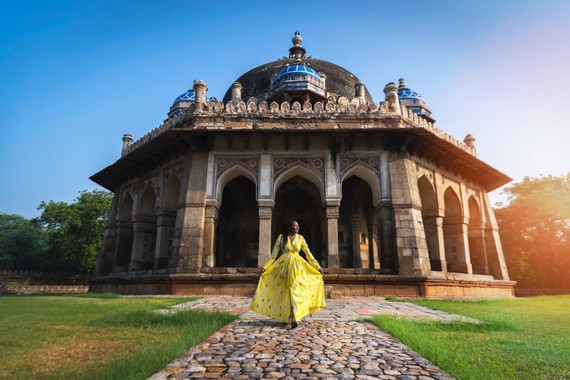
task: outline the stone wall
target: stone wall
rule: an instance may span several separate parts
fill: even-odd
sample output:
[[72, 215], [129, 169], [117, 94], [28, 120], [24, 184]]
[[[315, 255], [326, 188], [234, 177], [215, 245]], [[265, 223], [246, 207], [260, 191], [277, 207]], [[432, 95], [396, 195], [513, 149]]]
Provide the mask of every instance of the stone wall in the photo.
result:
[[75, 294], [86, 293], [90, 290], [88, 285], [14, 285], [0, 284], [0, 294], [28, 295], [31, 294]]
[[552, 295], [566, 295], [570, 294], [570, 289], [519, 289], [515, 287], [515, 297], [529, 297], [533, 296]]

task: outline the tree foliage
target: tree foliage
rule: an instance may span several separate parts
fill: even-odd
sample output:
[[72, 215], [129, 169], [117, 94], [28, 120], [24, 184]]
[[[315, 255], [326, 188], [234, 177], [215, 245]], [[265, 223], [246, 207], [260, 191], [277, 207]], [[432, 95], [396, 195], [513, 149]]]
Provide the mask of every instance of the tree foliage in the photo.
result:
[[504, 190], [510, 201], [508, 205], [495, 210], [508, 269], [511, 278], [518, 282], [517, 287], [524, 288], [563, 288], [570, 289], [570, 173], [559, 177], [551, 176], [535, 178], [525, 177], [522, 182], [514, 184]]
[[107, 215], [112, 199], [112, 194], [106, 191], [96, 190], [92, 191], [82, 191], [72, 204], [50, 201], [42, 202], [38, 208], [42, 213], [39, 219], [47, 234], [47, 245], [40, 258], [39, 265], [43, 270], [52, 270], [67, 271], [79, 273], [89, 273], [95, 265], [97, 255], [102, 243], [102, 235], [105, 228]]
[[35, 261], [45, 245], [45, 234], [41, 227], [36, 220], [29, 220], [19, 215], [0, 214], [0, 268], [4, 269], [19, 270], [28, 270], [35, 267]]

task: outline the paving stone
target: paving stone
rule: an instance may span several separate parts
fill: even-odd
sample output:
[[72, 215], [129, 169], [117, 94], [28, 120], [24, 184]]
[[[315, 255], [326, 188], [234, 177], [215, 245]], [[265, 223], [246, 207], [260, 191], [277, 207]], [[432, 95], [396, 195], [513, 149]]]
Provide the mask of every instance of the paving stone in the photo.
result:
[[381, 313], [439, 320], [446, 322], [457, 320], [478, 323], [478, 321], [413, 305], [388, 301], [380, 297], [346, 297], [335, 300], [327, 300], [327, 307], [311, 316], [306, 317], [294, 331], [281, 323], [246, 310], [252, 299], [245, 297], [213, 296], [174, 306], [168, 313], [188, 309], [242, 311], [241, 319], [227, 325], [171, 363], [161, 371], [152, 376], [150, 380], [163, 380], [203, 378], [238, 379], [270, 378], [279, 379], [377, 379], [424, 380], [431, 379], [452, 380], [451, 376], [392, 337], [369, 323], [357, 320], [364, 310], [368, 316]]

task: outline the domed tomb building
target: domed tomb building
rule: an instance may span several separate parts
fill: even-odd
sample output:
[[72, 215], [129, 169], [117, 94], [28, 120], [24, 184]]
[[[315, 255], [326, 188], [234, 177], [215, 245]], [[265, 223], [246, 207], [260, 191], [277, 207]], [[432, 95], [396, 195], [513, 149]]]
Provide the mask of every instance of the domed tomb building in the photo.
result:
[[307, 57], [301, 36], [296, 32], [288, 57], [256, 67], [236, 79], [221, 101], [209, 96], [206, 83], [195, 79], [193, 88], [176, 98], [164, 123], [134, 142], [130, 134], [124, 134], [122, 156], [115, 162], [90, 178], [115, 193], [90, 291], [136, 294], [251, 294], [257, 285], [259, 269], [269, 258], [275, 240], [285, 220], [296, 219], [314, 255], [324, 268], [326, 289], [332, 296], [355, 295], [450, 297], [512, 297], [514, 282], [509, 280], [495, 219], [487, 193], [510, 181], [509, 177], [477, 158], [472, 135], [460, 142], [436, 127], [426, 101], [402, 81], [386, 84], [383, 101], [375, 102], [363, 83], [349, 71], [330, 62]]

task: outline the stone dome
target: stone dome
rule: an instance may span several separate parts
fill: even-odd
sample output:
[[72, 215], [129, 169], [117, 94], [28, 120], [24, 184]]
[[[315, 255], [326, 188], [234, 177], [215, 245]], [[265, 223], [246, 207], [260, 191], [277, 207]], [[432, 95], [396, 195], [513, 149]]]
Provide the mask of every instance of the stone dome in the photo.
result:
[[[347, 70], [337, 65], [327, 61], [305, 57], [305, 48], [301, 46], [302, 38], [297, 31], [293, 39], [293, 47], [289, 49], [290, 53], [289, 58], [285, 58], [267, 63], [254, 68], [239, 77], [236, 81], [243, 86], [241, 94], [242, 99], [247, 101], [250, 97], [254, 97], [259, 100], [266, 100], [271, 96], [272, 82], [283, 70], [288, 70], [288, 67], [301, 66], [311, 70], [325, 82], [325, 90], [329, 96], [333, 96], [336, 98], [343, 96], [350, 100], [355, 97], [355, 85], [362, 82], [356, 76]], [[231, 100], [232, 91], [230, 86], [223, 99], [224, 104]], [[365, 93], [365, 97], [369, 104], [373, 102], [371, 95], [366, 88]]]

